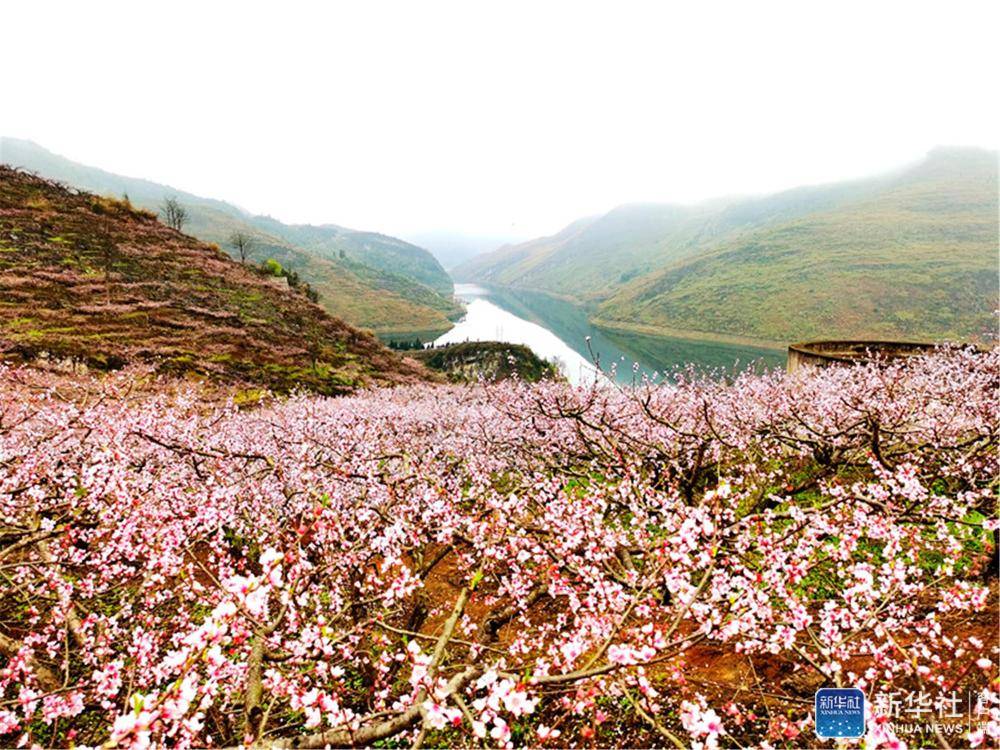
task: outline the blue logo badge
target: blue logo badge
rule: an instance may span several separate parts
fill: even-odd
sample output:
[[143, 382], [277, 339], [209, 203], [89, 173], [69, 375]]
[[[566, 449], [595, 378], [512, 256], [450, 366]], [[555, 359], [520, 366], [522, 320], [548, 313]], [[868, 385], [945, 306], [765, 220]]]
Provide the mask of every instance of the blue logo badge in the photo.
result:
[[815, 693], [816, 734], [821, 739], [857, 739], [865, 736], [865, 697], [863, 691], [857, 688], [822, 688]]

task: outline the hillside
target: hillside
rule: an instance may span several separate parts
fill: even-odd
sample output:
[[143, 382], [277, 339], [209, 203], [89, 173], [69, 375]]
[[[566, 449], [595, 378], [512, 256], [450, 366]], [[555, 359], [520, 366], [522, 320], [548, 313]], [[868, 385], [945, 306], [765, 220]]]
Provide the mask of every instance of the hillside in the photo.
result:
[[603, 216], [581, 220], [552, 237], [508, 247], [470, 261], [454, 271], [455, 279], [541, 290], [595, 305], [594, 323], [613, 329], [693, 335], [710, 334], [735, 340], [780, 343], [809, 337], [971, 338], [993, 327], [991, 315], [997, 304], [997, 154], [975, 149], [937, 149], [916, 165], [887, 175], [829, 185], [800, 188], [761, 198], [728, 200], [694, 206], [648, 205], [623, 206]]
[[325, 258], [339, 259], [342, 252], [348, 258], [390, 275], [399, 276], [420, 283], [449, 298], [453, 290], [452, 281], [441, 265], [429, 251], [403, 240], [377, 233], [352, 230], [334, 225], [286, 225], [271, 217], [253, 217], [253, 222], [260, 230], [280, 237], [300, 248]]
[[6, 359], [29, 360], [45, 355], [52, 359], [71, 358], [101, 369], [148, 361], [160, 371], [201, 374], [228, 381], [245, 381], [283, 391], [302, 386], [327, 394], [342, 393], [368, 382], [396, 383], [423, 379], [424, 371], [384, 348], [374, 337], [332, 317], [302, 295], [235, 261], [218, 249], [161, 225], [151, 213], [135, 209], [121, 201], [67, 189], [47, 180], [0, 165], [0, 351]]
[[0, 137], [0, 162], [25, 168], [74, 187], [119, 198], [126, 194], [134, 205], [157, 212], [166, 197], [175, 195], [191, 215], [184, 231], [206, 242], [214, 243], [233, 255], [228, 239], [234, 230], [250, 234], [255, 242], [248, 259], [256, 263], [272, 258], [296, 272], [320, 293], [319, 303], [328, 311], [352, 324], [383, 333], [438, 333], [448, 330], [462, 312], [451, 296], [451, 279], [432, 255], [422, 248], [392, 237], [333, 226], [288, 225], [267, 216], [255, 216], [229, 203], [201, 197], [147, 180], [125, 177], [74, 162], [28, 141]]
[[471, 341], [415, 350], [409, 353], [413, 358], [435, 371], [444, 374], [451, 383], [476, 383], [481, 379], [489, 381], [507, 380], [515, 377], [524, 382], [559, 379], [559, 372], [555, 365], [540, 358], [531, 349], [524, 345], [489, 341], [483, 342]]
[[708, 251], [637, 280], [612, 296], [600, 308], [595, 319], [606, 323], [661, 326], [781, 341], [813, 338], [968, 339], [994, 329], [993, 312], [998, 304], [997, 251], [997, 167], [995, 155], [972, 151], [936, 151], [918, 166], [872, 192], [823, 210], [812, 210], [794, 218], [769, 223], [726, 240]]

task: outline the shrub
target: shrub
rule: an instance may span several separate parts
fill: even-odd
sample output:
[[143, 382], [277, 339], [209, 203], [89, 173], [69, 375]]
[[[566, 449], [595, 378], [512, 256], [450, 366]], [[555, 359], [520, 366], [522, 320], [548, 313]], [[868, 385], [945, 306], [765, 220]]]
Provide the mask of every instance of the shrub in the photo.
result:
[[271, 276], [280, 277], [284, 275], [284, 270], [279, 262], [273, 258], [269, 258], [261, 264], [261, 268], [264, 273]]

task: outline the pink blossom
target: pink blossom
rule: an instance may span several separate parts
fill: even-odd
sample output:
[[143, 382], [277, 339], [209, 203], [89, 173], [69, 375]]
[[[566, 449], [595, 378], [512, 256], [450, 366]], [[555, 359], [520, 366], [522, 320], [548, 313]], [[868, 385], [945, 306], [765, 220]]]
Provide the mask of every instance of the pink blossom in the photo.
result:
[[493, 721], [493, 727], [490, 731], [490, 736], [499, 743], [505, 743], [509, 741], [511, 733], [507, 723], [500, 717], [495, 717]]
[[[608, 701], [634, 700], [665, 726], [678, 716], [689, 744], [715, 747], [737, 723], [748, 744], [803, 742], [811, 721], [805, 705], [768, 724], [749, 706], [714, 705], [694, 693], [689, 651], [694, 643], [740, 659], [768, 654], [803, 671], [818, 667], [875, 695], [913, 687], [917, 663], [923, 688], [937, 690], [960, 676], [981, 690], [985, 738], [997, 731], [993, 647], [955, 631], [954, 623], [988, 617], [991, 600], [981, 575], [989, 560], [981, 526], [951, 521], [992, 514], [1000, 354], [946, 350], [903, 362], [788, 374], [742, 374], [726, 382], [681, 373], [667, 386], [575, 388], [562, 383], [405, 386], [332, 399], [295, 395], [240, 410], [189, 384], [160, 383], [127, 371], [72, 383], [50, 373], [0, 366], [0, 516], [13, 539], [49, 535], [4, 558], [4, 585], [20, 611], [0, 673], [0, 724], [8, 744], [29, 743], [46, 720], [73, 731], [85, 711], [88, 740], [108, 745], [205, 746], [233, 740], [211, 717], [240, 717], [255, 662], [271, 713], [269, 740], [295, 741], [322, 731], [339, 737], [422, 710], [426, 726], [447, 729], [454, 744], [511, 742], [511, 727], [529, 713], [545, 716], [537, 738], [579, 745], [601, 725]], [[872, 720], [870, 745], [900, 743], [887, 727]], [[68, 648], [72, 663], [66, 690], [60, 664]], [[449, 642], [438, 643], [447, 621], [455, 624]], [[417, 731], [419, 716], [396, 733]], [[782, 690], [765, 674], [762, 689]]]
[[560, 736], [561, 732], [557, 729], [551, 728], [541, 723], [536, 730], [539, 741], [545, 741], [549, 739], [554, 739]]

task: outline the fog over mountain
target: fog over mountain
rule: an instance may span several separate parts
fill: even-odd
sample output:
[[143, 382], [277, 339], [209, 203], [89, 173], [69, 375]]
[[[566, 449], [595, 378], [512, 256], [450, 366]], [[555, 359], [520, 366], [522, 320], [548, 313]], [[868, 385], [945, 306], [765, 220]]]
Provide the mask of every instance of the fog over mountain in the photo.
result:
[[573, 220], [631, 202], [695, 202], [722, 194], [760, 194], [869, 174], [902, 165], [936, 144], [1000, 146], [1000, 103], [995, 95], [995, 31], [1000, 25], [997, 3], [965, 3], [949, 14], [935, 4], [841, 2], [833, 11], [788, 1], [741, 4], [548, 2], [544, 3], [390, 2], [280, 6], [247, 2], [238, 7], [177, 0], [166, 13], [160, 7], [121, 2], [86, 4], [10, 3], [3, 11], [5, 34], [0, 60], [5, 71], [23, 70], [30, 59], [30, 75], [6, 75], [2, 134], [29, 139], [84, 163], [213, 196], [290, 224], [336, 222], [396, 236], [445, 231], [474, 236], [529, 238], [554, 233]]
[[756, 198], [729, 198], [697, 204], [625, 204], [602, 215], [579, 219], [555, 234], [480, 255], [450, 271], [457, 280], [547, 292], [589, 307], [594, 324], [616, 330], [766, 343], [778, 347], [792, 340], [811, 337], [968, 339], [984, 337], [996, 327], [993, 315], [998, 299], [997, 252], [998, 179], [997, 152], [980, 148], [937, 148], [908, 167], [860, 179], [794, 189]]
[[504, 245], [525, 241], [529, 237], [509, 235], [478, 236], [441, 230], [415, 233], [404, 238], [430, 251], [447, 271], [478, 255], [492, 251]]

